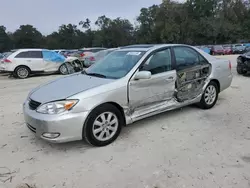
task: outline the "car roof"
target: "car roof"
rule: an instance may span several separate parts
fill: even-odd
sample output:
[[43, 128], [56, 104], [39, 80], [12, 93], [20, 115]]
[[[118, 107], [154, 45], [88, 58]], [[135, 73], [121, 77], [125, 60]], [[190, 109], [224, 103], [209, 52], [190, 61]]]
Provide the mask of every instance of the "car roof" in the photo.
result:
[[108, 48], [100, 47], [94, 47], [90, 48], [82, 48], [78, 50], [88, 50], [101, 49], [106, 49]]
[[188, 46], [190, 45], [180, 44], [135, 44], [137, 45], [132, 45], [119, 47], [119, 49], [117, 50], [124, 51], [132, 51], [130, 50], [137, 51], [147, 51], [160, 48], [164, 47], [179, 46]]
[[18, 52], [17, 51], [19, 52], [30, 51], [37, 51], [48, 50], [46, 49], [40, 49], [36, 48], [38, 49], [34, 48], [28, 48], [24, 49], [18, 49], [14, 52]]

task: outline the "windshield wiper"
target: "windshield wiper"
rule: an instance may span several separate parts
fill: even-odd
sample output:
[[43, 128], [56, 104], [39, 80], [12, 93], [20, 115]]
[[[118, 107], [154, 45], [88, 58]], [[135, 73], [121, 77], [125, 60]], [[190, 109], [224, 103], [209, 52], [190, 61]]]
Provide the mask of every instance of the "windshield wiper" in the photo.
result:
[[106, 78], [106, 76], [98, 73], [88, 73], [85, 71], [81, 73], [91, 76], [93, 76], [102, 78]]

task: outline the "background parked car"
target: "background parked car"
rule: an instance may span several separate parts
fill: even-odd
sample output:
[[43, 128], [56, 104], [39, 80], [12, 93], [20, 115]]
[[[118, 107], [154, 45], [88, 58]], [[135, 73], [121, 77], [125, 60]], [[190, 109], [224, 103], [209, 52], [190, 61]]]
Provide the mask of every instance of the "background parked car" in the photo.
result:
[[13, 53], [14, 52], [9, 51], [11, 52], [5, 52], [1, 54], [5, 57], [8, 57], [9, 55]]
[[245, 51], [247, 52], [245, 53], [250, 52], [250, 46], [246, 46]]
[[250, 71], [250, 52], [246, 52], [248, 53], [241, 54], [237, 59], [237, 67], [236, 67], [238, 75], [239, 74], [245, 74]]
[[106, 49], [107, 48], [98, 47], [94, 47], [96, 48], [84, 48], [80, 49], [76, 52], [71, 54], [70, 56], [77, 57], [80, 61], [84, 62], [85, 58], [92, 55], [92, 54]]
[[0, 59], [3, 59], [4, 56], [1, 52], [0, 55]]
[[230, 45], [223, 45], [224, 50], [224, 54], [227, 55], [229, 55], [233, 53], [232, 46]]
[[201, 46], [200, 49], [209, 54], [211, 53], [211, 49], [206, 46]]
[[8, 56], [1, 60], [0, 69], [2, 71], [11, 73], [16, 77], [21, 78], [25, 78], [29, 77], [30, 74], [41, 73], [47, 73], [58, 72], [59, 70], [60, 65], [65, 61], [65, 57], [55, 52], [50, 50], [40, 49], [21, 49], [12, 53]]
[[109, 54], [115, 50], [119, 48], [113, 48], [111, 49], [104, 50], [94, 53], [94, 54], [89, 56], [85, 58], [84, 65], [87, 67], [91, 66], [93, 64], [97, 61], [101, 60], [102, 59]]
[[235, 46], [234, 44], [232, 48], [233, 54], [242, 54], [246, 52], [246, 47], [242, 44], [235, 44]]
[[216, 45], [212, 47], [210, 52], [212, 56], [213, 55], [224, 55], [224, 49], [222, 45]]

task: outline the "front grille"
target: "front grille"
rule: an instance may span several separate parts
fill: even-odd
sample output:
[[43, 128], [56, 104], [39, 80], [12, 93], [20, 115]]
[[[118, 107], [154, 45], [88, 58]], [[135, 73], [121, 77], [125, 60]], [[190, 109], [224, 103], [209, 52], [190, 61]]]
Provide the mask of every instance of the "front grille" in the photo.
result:
[[31, 110], [36, 110], [38, 106], [40, 106], [41, 103], [38, 102], [31, 99], [29, 103], [29, 106]]
[[32, 132], [36, 133], [36, 128], [32, 126], [29, 124], [27, 124], [27, 126]]

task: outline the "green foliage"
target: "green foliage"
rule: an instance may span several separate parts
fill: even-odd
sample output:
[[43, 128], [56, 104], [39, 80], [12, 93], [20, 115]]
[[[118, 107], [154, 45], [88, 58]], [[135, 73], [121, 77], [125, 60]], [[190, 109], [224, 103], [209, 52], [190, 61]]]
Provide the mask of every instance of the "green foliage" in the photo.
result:
[[[150, 7], [141, 9], [134, 26], [129, 20], [121, 18], [112, 19], [105, 16], [101, 16], [92, 24], [88, 18], [79, 22], [78, 26], [73, 24], [61, 25], [57, 31], [44, 37], [37, 29], [30, 25], [22, 25], [13, 33], [6, 33], [6, 28], [0, 25], [0, 52], [9, 50], [13, 48], [28, 48], [37, 47], [52, 49], [59, 48], [70, 49], [74, 49], [86, 47], [114, 47], [138, 43], [184, 43], [193, 45], [210, 44], [226, 43], [250, 40], [250, 7], [249, 0], [188, 0], [184, 3], [180, 3], [176, 1], [168, 0], [163, 0], [160, 5], [153, 5]], [[93, 30], [91, 26], [95, 26]]]

